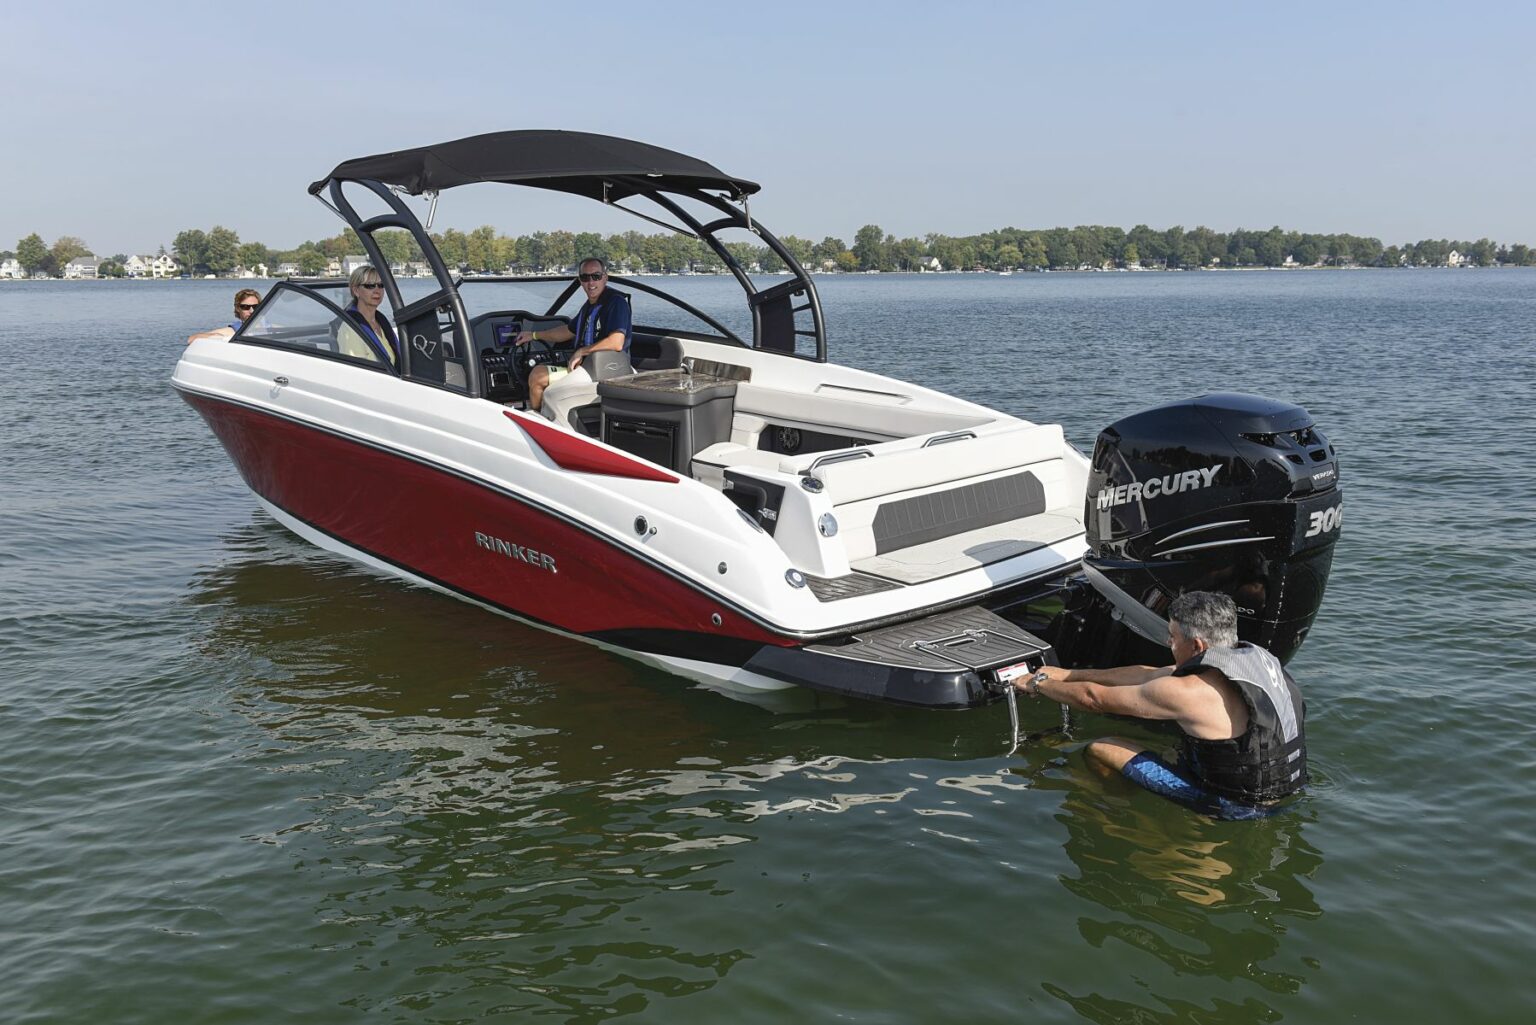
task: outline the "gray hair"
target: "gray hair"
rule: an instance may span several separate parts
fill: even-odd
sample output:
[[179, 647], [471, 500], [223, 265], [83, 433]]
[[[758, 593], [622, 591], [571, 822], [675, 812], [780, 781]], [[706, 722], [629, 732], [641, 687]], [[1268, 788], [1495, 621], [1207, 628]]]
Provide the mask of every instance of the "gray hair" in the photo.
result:
[[1232, 648], [1238, 644], [1236, 605], [1229, 595], [1214, 592], [1192, 591], [1181, 595], [1169, 605], [1168, 620], [1179, 625], [1181, 633], [1188, 639], [1203, 641], [1209, 647]]

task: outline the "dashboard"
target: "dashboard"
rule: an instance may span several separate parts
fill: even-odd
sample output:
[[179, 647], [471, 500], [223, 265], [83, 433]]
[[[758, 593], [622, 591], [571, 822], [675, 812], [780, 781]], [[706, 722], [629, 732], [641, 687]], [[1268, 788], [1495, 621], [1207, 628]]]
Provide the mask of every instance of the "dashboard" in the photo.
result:
[[486, 398], [503, 403], [519, 401], [527, 396], [526, 379], [533, 368], [542, 364], [565, 364], [575, 347], [574, 341], [556, 344], [540, 340], [517, 346], [514, 339], [525, 330], [539, 330], [568, 325], [567, 318], [538, 315], [520, 309], [482, 314], [471, 321], [471, 334], [479, 354]]

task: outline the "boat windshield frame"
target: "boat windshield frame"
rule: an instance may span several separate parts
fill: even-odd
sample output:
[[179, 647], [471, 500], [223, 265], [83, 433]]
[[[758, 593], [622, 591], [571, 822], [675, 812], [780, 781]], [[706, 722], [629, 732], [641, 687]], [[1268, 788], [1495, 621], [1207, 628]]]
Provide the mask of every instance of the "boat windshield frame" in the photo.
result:
[[[824, 319], [815, 284], [806, 270], [780, 240], [751, 216], [746, 197], [757, 185], [727, 176], [699, 160], [641, 144], [578, 133], [526, 133], [532, 136], [556, 136], [632, 146], [643, 155], [653, 151], [671, 158], [689, 173], [610, 173], [583, 171], [536, 179], [525, 172], [498, 177], [493, 169], [476, 168], [476, 177], [461, 177], [447, 188], [482, 180], [557, 190], [584, 196], [704, 242], [742, 287], [751, 315], [752, 349], [825, 364], [828, 356]], [[464, 352], [471, 352], [470, 319], [459, 291], [463, 284], [520, 278], [460, 277], [449, 268], [425, 228], [401, 197], [412, 193], [428, 195], [435, 208], [437, 189], [419, 187], [421, 164], [443, 146], [345, 162], [309, 189], [356, 233], [368, 258], [382, 278], [391, 307], [398, 312], [405, 308], [398, 284], [374, 236], [383, 229], [408, 231], [420, 249], [438, 287], [429, 297], [414, 299], [412, 309], [430, 304], [446, 312]], [[744, 230], [761, 239], [789, 271], [789, 278], [760, 288], [718, 235], [725, 230]], [[626, 279], [616, 279], [671, 303], [714, 328], [730, 341], [748, 345], [713, 319], [667, 291]], [[349, 183], [366, 189], [385, 204], [388, 212], [362, 217], [343, 189]], [[348, 166], [379, 167], [382, 160], [389, 169], [413, 168], [418, 176], [408, 179], [403, 172], [387, 175], [397, 181], [347, 174]], [[643, 198], [680, 223], [682, 227], [622, 205], [620, 199]], [[484, 395], [477, 360], [467, 360], [469, 395]], [[721, 214], [706, 223], [678, 202], [685, 199]], [[795, 351], [801, 338], [814, 339], [814, 354]], [[484, 138], [505, 142], [525, 133], [510, 132]], [[555, 305], [563, 304], [576, 287], [574, 279]]]

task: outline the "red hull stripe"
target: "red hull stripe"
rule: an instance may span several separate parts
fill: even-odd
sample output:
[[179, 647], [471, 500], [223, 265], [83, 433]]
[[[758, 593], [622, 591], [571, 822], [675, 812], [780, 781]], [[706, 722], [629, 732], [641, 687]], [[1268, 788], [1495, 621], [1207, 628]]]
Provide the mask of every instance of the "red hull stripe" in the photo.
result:
[[531, 441], [563, 469], [581, 472], [671, 483], [676, 483], [678, 478], [655, 467], [597, 446], [585, 438], [562, 430], [545, 422], [538, 416], [505, 411], [505, 415], [528, 434]]
[[531, 498], [465, 478], [436, 466], [273, 413], [182, 389], [183, 397], [204, 417], [253, 491], [285, 512], [351, 547], [479, 601], [574, 633], [636, 635], [651, 631], [700, 635], [701, 648], [713, 648], [712, 640], [793, 646], [803, 642], [778, 632], [606, 538], [537, 505]]

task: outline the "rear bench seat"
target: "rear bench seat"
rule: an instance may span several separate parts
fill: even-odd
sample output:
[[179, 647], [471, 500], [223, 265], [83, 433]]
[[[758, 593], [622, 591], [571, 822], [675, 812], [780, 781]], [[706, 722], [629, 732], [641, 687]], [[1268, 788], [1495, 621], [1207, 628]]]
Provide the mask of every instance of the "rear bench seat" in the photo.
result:
[[[839, 525], [838, 535], [818, 547], [839, 546], [841, 559], [824, 550], [815, 561], [825, 569], [848, 567], [911, 583], [995, 561], [1080, 534], [1081, 495], [1069, 479], [1060, 425], [993, 424], [837, 451], [788, 456], [725, 442], [705, 449], [693, 461], [696, 478], [721, 487], [727, 470], [779, 485], [798, 499], [798, 478], [809, 475], [822, 483], [817, 498], [829, 503]], [[778, 531], [816, 529], [812, 522], [791, 527], [796, 518], [816, 519], [813, 508], [798, 518], [786, 507]], [[776, 537], [791, 555], [807, 553], [806, 538]]]
[[910, 397], [895, 393], [821, 384], [811, 392], [793, 391], [765, 386], [747, 379], [738, 384], [734, 408], [737, 414], [762, 418], [772, 423], [871, 440], [908, 440], [911, 436], [976, 427], [993, 423], [993, 417], [910, 408]]

